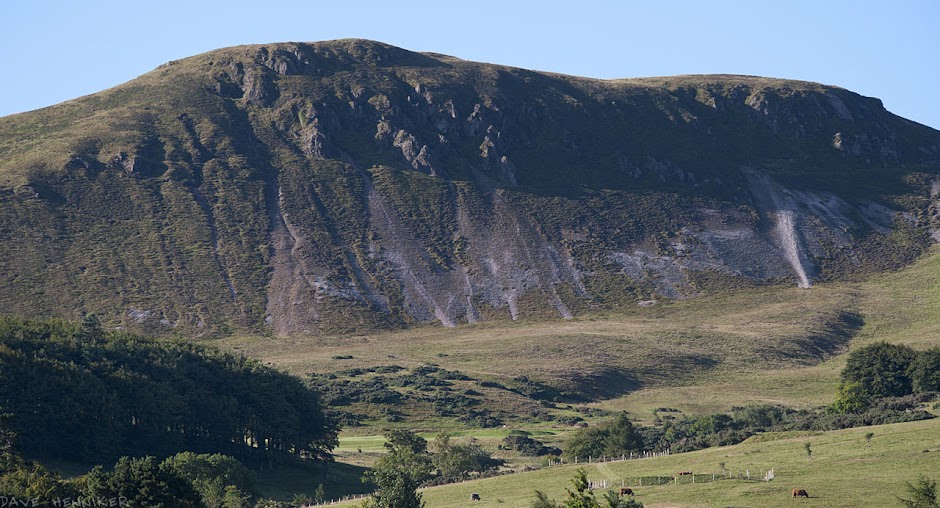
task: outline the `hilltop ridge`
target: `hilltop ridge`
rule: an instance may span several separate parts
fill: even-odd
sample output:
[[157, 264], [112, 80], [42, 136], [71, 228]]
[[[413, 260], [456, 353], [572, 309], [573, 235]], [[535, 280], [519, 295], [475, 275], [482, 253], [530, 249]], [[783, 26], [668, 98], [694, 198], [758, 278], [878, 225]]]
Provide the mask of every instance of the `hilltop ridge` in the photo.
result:
[[0, 281], [0, 302], [13, 313], [28, 315], [100, 312], [110, 323], [153, 333], [228, 333], [240, 329], [283, 335], [361, 330], [436, 322], [449, 326], [483, 320], [558, 317], [763, 284], [809, 284], [905, 265], [926, 249], [936, 228], [940, 132], [886, 112], [880, 100], [817, 83], [747, 76], [707, 75], [599, 80], [472, 62], [433, 53], [417, 53], [373, 41], [355, 40], [237, 46], [174, 61], [115, 88], [44, 109], [0, 118]]

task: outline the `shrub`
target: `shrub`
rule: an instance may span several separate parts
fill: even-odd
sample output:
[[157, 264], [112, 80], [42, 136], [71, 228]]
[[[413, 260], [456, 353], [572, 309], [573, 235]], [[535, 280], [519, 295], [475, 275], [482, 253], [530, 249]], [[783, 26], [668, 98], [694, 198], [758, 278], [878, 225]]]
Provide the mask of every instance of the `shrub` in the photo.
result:
[[480, 446], [472, 443], [466, 444], [451, 444], [449, 435], [442, 431], [435, 440], [435, 452], [432, 456], [432, 461], [437, 470], [440, 479], [446, 481], [458, 481], [468, 478], [471, 473], [481, 473], [499, 466], [503, 462], [493, 458]]
[[940, 508], [937, 498], [937, 487], [936, 482], [922, 475], [914, 484], [906, 483], [905, 487], [909, 495], [910, 499], [898, 498], [907, 508]]
[[506, 449], [514, 450], [518, 451], [524, 455], [536, 456], [553, 455], [560, 455], [561, 451], [555, 447], [548, 447], [539, 441], [523, 435], [508, 435], [503, 440], [503, 444]]
[[849, 354], [846, 365], [841, 374], [843, 382], [856, 382], [861, 384], [869, 395], [873, 397], [894, 397], [912, 394], [912, 381], [910, 375], [910, 369], [916, 355], [913, 349], [907, 346], [880, 342], [854, 350]]
[[570, 457], [605, 456], [617, 456], [643, 450], [643, 440], [641, 434], [635, 430], [626, 413], [621, 413], [616, 419], [596, 427], [592, 427], [578, 431], [571, 437], [566, 445], [565, 454]]
[[182, 477], [168, 465], [159, 463], [154, 457], [137, 458], [121, 457], [111, 472], [105, 472], [100, 466], [96, 466], [86, 477], [83, 495], [90, 498], [125, 499], [130, 506], [145, 506], [149, 508], [197, 508], [203, 506], [201, 497], [190, 482]]
[[861, 383], [849, 381], [841, 383], [839, 387], [837, 400], [828, 408], [831, 412], [839, 414], [855, 414], [863, 412], [869, 407], [871, 402], [870, 397]]
[[181, 477], [190, 481], [195, 489], [200, 495], [206, 506], [224, 506], [227, 499], [229, 505], [240, 499], [250, 499], [253, 493], [255, 477], [254, 473], [232, 457], [219, 454], [197, 454], [190, 452], [183, 452], [166, 459], [161, 465], [168, 467]]
[[564, 415], [556, 418], [556, 421], [561, 424], [566, 425], [572, 426], [584, 421], [582, 417], [570, 415]]
[[934, 347], [923, 352], [919, 353], [911, 368], [911, 376], [914, 391], [918, 393], [936, 392], [940, 392], [940, 347]]

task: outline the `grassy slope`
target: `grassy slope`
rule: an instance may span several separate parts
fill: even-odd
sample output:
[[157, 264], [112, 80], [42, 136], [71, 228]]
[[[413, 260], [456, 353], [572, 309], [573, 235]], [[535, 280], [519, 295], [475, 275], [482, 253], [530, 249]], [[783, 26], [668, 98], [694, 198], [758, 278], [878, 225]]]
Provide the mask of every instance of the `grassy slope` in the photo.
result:
[[[622, 398], [602, 402], [596, 405], [606, 409], [630, 411], [644, 418], [656, 407], [674, 407], [693, 413], [723, 411], [734, 405], [762, 402], [781, 403], [798, 407], [817, 406], [831, 402], [834, 396], [839, 374], [844, 364], [844, 354], [810, 367], [730, 372], [687, 386], [656, 388], [634, 392]], [[846, 294], [853, 294], [864, 323], [851, 344], [856, 347], [882, 340], [907, 344], [919, 350], [940, 345], [940, 264], [940, 255], [935, 247], [933, 254], [900, 271], [876, 275], [859, 284], [843, 285]]]
[[[792, 288], [761, 289], [615, 314], [590, 316], [564, 322], [487, 323], [448, 330], [432, 327], [379, 335], [324, 338], [269, 339], [242, 337], [221, 342], [251, 356], [257, 356], [294, 373], [322, 372], [395, 363], [406, 367], [433, 363], [483, 379], [507, 379], [522, 374], [548, 382], [566, 382], [594, 374], [613, 382], [638, 381], [645, 386], [627, 395], [592, 404], [607, 410], [628, 410], [641, 420], [650, 420], [652, 409], [669, 406], [690, 414], [722, 411], [736, 405], [765, 402], [810, 408], [832, 402], [844, 357], [820, 358], [803, 341], [818, 336], [843, 313], [858, 313], [864, 323], [851, 343], [856, 346], [878, 340], [900, 341], [922, 349], [938, 343], [940, 325], [933, 316], [940, 315], [940, 254], [935, 253], [904, 270], [878, 275], [862, 282], [821, 285], [807, 291]], [[352, 354], [353, 360], [333, 360], [337, 354]], [[368, 428], [354, 431], [358, 434], [370, 432]], [[705, 365], [702, 358], [718, 362]]]
[[[688, 388], [742, 376], [765, 377], [768, 370], [811, 366], [843, 348], [853, 331], [845, 316], [854, 316], [858, 303], [857, 291], [842, 286], [820, 287], [808, 292], [793, 288], [755, 289], [733, 295], [632, 310], [624, 313], [588, 316], [568, 321], [491, 322], [449, 330], [431, 327], [382, 334], [280, 339], [249, 337], [227, 339], [219, 343], [251, 356], [260, 358], [294, 374], [333, 372], [395, 364], [409, 368], [431, 363], [469, 375], [474, 381], [456, 381], [454, 389], [479, 391], [483, 408], [518, 418], [502, 417], [507, 424], [565, 434], [571, 427], [550, 422], [532, 423], [529, 414], [578, 415], [562, 403], [551, 409], [511, 391], [478, 386], [480, 380], [494, 381], [509, 387], [519, 375], [594, 399], [604, 399], [642, 388], [637, 394], [657, 393], [658, 389], [684, 397]], [[393, 407], [404, 415], [403, 423], [389, 424], [377, 407], [361, 406], [349, 408], [356, 413], [370, 415], [365, 428], [348, 428], [350, 434], [374, 434], [389, 426], [403, 426], [425, 430], [462, 430], [468, 426], [414, 405]], [[706, 399], [687, 399], [682, 403], [656, 397], [647, 401], [649, 408], [627, 407], [641, 418], [648, 418], [650, 409], [667, 406], [695, 412], [738, 404], [738, 389], [732, 384], [713, 396], [725, 402], [710, 405]], [[818, 405], [834, 392], [834, 375], [817, 379], [812, 398], [803, 393], [775, 401], [800, 406]], [[768, 390], [758, 387], [753, 398], [767, 401]], [[805, 369], [793, 370], [794, 382], [802, 383]], [[777, 388], [778, 378], [766, 379], [765, 385]], [[616, 402], [599, 404], [608, 409], [621, 409]], [[558, 445], [562, 435], [547, 440]], [[333, 359], [350, 354], [353, 359]]]
[[[821, 286], [809, 291], [785, 288], [751, 290], [732, 295], [637, 309], [622, 313], [585, 316], [566, 321], [561, 320], [484, 323], [450, 329], [427, 327], [379, 334], [277, 339], [242, 336], [214, 342], [260, 358], [296, 374], [392, 364], [407, 366], [433, 363], [481, 378], [526, 375], [535, 379], [562, 384], [615, 369], [645, 384], [668, 384], [692, 379], [709, 367], [720, 366], [720, 370], [758, 370], [773, 365], [809, 365], [825, 354], [820, 348], [836, 350], [845, 337], [838, 336], [844, 316], [857, 308], [856, 291], [844, 286]], [[824, 343], [811, 346], [803, 341], [813, 336]], [[352, 355], [354, 359], [338, 361], [333, 356]]]

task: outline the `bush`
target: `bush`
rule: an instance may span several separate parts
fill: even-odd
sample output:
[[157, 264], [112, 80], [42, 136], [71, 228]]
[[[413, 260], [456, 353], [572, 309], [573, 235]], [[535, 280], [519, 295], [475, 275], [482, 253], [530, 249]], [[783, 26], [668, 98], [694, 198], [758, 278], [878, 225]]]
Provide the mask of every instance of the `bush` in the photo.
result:
[[503, 440], [503, 446], [507, 449], [518, 451], [524, 455], [534, 456], [555, 455], [560, 455], [561, 451], [555, 447], [547, 447], [541, 442], [524, 435], [508, 435]]
[[556, 418], [557, 422], [563, 425], [567, 425], [572, 426], [584, 421], [582, 417], [570, 415], [564, 415]]
[[856, 414], [865, 411], [871, 405], [871, 399], [867, 392], [861, 383], [849, 381], [841, 383], [839, 387], [837, 400], [828, 408], [830, 412], [841, 414]]
[[480, 411], [474, 410], [469, 410], [465, 415], [458, 417], [458, 421], [465, 424], [482, 428], [493, 428], [501, 426], [503, 423], [501, 419], [491, 414], [485, 410]]
[[481, 473], [497, 467], [503, 462], [494, 458], [480, 446], [472, 443], [468, 444], [451, 444], [449, 435], [445, 433], [440, 433], [435, 440], [435, 452], [432, 456], [432, 461], [437, 470], [440, 479], [448, 482], [466, 479], [473, 473]]
[[846, 365], [842, 372], [842, 382], [859, 382], [871, 397], [894, 397], [907, 395], [912, 393], [912, 380], [910, 374], [911, 366], [917, 356], [914, 350], [907, 346], [879, 342], [853, 351], [849, 354]]
[[219, 454], [197, 454], [190, 452], [183, 452], [167, 459], [162, 464], [174, 471], [177, 475], [190, 481], [195, 489], [200, 495], [206, 506], [223, 506], [227, 507], [232, 504], [238, 504], [238, 500], [247, 500], [253, 497], [255, 477], [254, 473], [232, 457]]
[[697, 417], [689, 417], [667, 422], [660, 427], [643, 427], [636, 430], [647, 450], [670, 450], [674, 453], [690, 451], [708, 447], [736, 444], [759, 432], [772, 431], [827, 431], [854, 427], [913, 421], [933, 418], [932, 414], [916, 409], [918, 405], [930, 399], [929, 393], [878, 399], [866, 409], [857, 413], [835, 411], [829, 407], [827, 411], [805, 410], [797, 411], [783, 407], [766, 405], [740, 408], [736, 408], [732, 415], [709, 415]]
[[596, 427], [592, 427], [578, 431], [570, 438], [566, 445], [565, 453], [567, 457], [608, 456], [618, 456], [644, 450], [642, 435], [635, 430], [626, 413], [621, 413], [616, 419]]
[[126, 499], [128, 505], [152, 508], [199, 508], [203, 506], [202, 499], [189, 481], [183, 478], [171, 467], [165, 464], [160, 464], [155, 457], [135, 458], [121, 457], [111, 472], [105, 472], [100, 466], [96, 466], [86, 477], [82, 495], [91, 498]]
[[914, 392], [919, 393], [940, 392], [940, 347], [935, 347], [919, 353], [911, 368], [911, 375]]
[[925, 476], [921, 476], [914, 484], [906, 483], [905, 486], [910, 499], [898, 498], [907, 508], [940, 508], [937, 498], [937, 486], [935, 481], [931, 480]]

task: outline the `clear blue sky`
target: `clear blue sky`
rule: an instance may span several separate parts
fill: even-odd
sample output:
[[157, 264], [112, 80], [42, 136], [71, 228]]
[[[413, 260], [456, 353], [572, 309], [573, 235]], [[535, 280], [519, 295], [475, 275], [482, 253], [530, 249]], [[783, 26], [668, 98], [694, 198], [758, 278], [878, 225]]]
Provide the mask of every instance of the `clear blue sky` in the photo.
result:
[[288, 41], [311, 41], [356, 37], [379, 40], [413, 50], [439, 52], [467, 59], [600, 78], [638, 77], [696, 73], [736, 73], [808, 80], [844, 87], [865, 95], [882, 98], [889, 111], [940, 129], [940, 0], [849, 1], [629, 1], [482, 1], [457, 3], [449, 0], [397, 2], [385, 1], [306, 0], [302, 2], [169, 0], [8, 0], [0, 11], [0, 39], [3, 49], [0, 82], [0, 116], [47, 106], [123, 83], [168, 61], [231, 45]]

